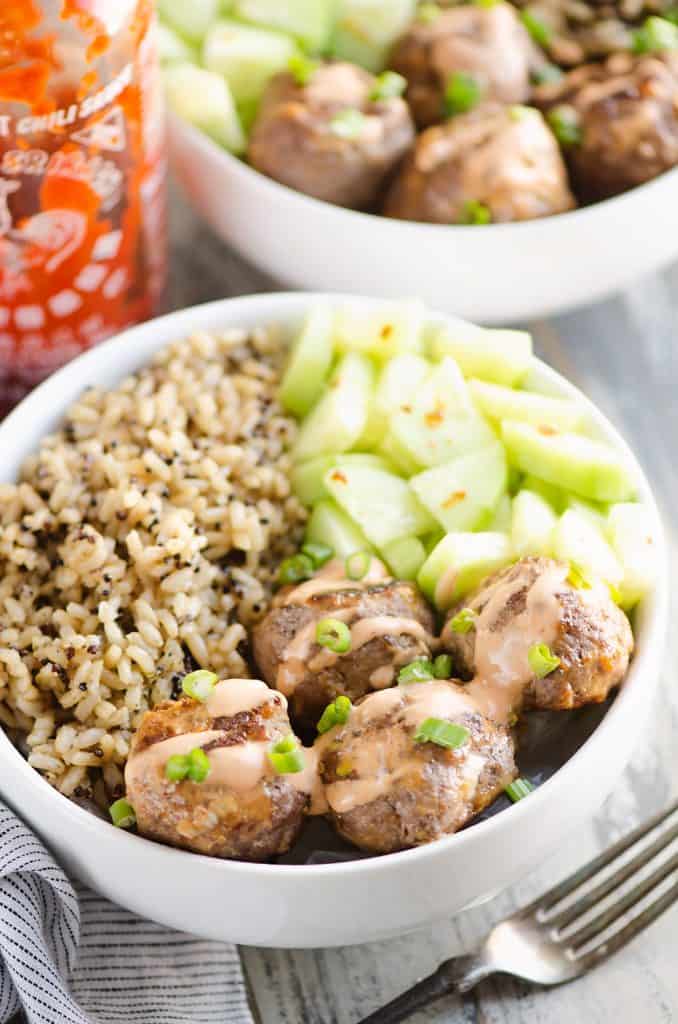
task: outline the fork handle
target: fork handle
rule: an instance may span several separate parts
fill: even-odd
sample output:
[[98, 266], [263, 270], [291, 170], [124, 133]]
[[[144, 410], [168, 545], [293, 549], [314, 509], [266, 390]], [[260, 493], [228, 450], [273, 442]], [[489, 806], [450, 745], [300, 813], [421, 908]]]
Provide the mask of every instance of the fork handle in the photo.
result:
[[492, 968], [477, 956], [460, 956], [446, 961], [432, 974], [420, 981], [389, 1003], [362, 1020], [358, 1024], [399, 1024], [417, 1011], [427, 1006], [434, 1001], [453, 992], [466, 992], [486, 976], [492, 972]]

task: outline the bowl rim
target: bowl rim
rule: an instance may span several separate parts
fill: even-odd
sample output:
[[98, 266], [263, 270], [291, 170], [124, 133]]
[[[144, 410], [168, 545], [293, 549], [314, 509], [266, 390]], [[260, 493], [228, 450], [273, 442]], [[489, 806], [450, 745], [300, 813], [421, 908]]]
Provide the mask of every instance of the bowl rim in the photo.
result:
[[[640, 606], [642, 644], [635, 654], [627, 676], [614, 701], [596, 728], [575, 754], [530, 796], [493, 816], [459, 832], [408, 850], [326, 864], [272, 864], [220, 859], [164, 845], [120, 829], [60, 793], [35, 769], [31, 767], [0, 726], [0, 761], [12, 772], [19, 772], [42, 806], [51, 805], [54, 814], [89, 832], [93, 842], [116, 843], [121, 857], [133, 854], [145, 859], [163, 858], [168, 866], [194, 865], [207, 870], [270, 880], [277, 875], [279, 882], [289, 879], [317, 879], [397, 871], [437, 855], [448, 855], [479, 842], [495, 840], [508, 827], [518, 827], [531, 815], [538, 821], [540, 809], [553, 793], [564, 791], [577, 766], [616, 728], [614, 724], [652, 694], [643, 688], [646, 662], [650, 663], [654, 646], [664, 641], [668, 606], [668, 561], [663, 527], [652, 488], [636, 457], [606, 415], [570, 381], [535, 356], [537, 380], [555, 388], [555, 394], [576, 398], [584, 407], [592, 423], [628, 460], [637, 478], [639, 496], [649, 512], [659, 551], [660, 574], [654, 591]], [[303, 292], [268, 292], [214, 301], [182, 309], [131, 328], [77, 357], [38, 386], [0, 423], [0, 447], [22, 448], [11, 440], [22, 436], [22, 421], [31, 419], [33, 409], [51, 408], [60, 421], [72, 400], [60, 401], [61, 385], [75, 374], [96, 384], [99, 357], [123, 345], [128, 353], [140, 352], [136, 367], [143, 367], [153, 353], [193, 330], [217, 330], [220, 319], [226, 320], [225, 329], [236, 326], [240, 310], [246, 322], [259, 306], [278, 308], [281, 322], [302, 315], [313, 303], [349, 303], [367, 308], [385, 303], [383, 299], [339, 293]], [[119, 380], [136, 371], [126, 366], [118, 373]], [[275, 314], [261, 313], [262, 322], [275, 322]], [[447, 315], [431, 311], [435, 319], [450, 320]], [[34, 448], [33, 443], [20, 457], [21, 463]]]
[[[171, 110], [167, 113], [170, 129], [177, 127], [198, 145], [206, 148], [214, 156], [221, 156], [230, 166], [232, 171], [252, 180], [262, 189], [269, 192], [272, 200], [310, 204], [319, 212], [328, 215], [345, 216], [358, 225], [365, 226], [375, 222], [387, 226], [384, 230], [423, 231], [438, 237], [453, 230], [458, 238], [478, 238], [478, 227], [472, 225], [442, 224], [405, 220], [340, 206], [309, 195], [275, 180], [252, 167], [243, 156], [237, 156], [219, 145], [207, 134]], [[497, 223], [482, 225], [482, 236], [496, 237], [500, 233], [554, 230], [551, 225], [575, 226], [583, 218], [591, 219], [599, 210], [601, 217], [607, 213], [614, 216], [638, 197], [642, 198], [671, 186], [675, 187], [678, 180], [678, 165], [663, 172], [654, 178], [616, 195], [561, 213], [529, 220]]]

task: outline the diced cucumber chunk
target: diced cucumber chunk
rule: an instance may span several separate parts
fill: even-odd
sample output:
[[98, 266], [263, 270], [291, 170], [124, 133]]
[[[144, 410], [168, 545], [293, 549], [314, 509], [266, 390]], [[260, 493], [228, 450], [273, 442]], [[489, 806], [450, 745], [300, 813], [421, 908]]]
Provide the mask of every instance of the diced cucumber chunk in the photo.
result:
[[408, 535], [422, 535], [435, 528], [435, 522], [425, 508], [421, 506], [405, 480], [393, 474], [374, 467], [354, 465], [330, 470], [325, 477], [325, 485], [333, 498], [361, 528], [370, 541], [380, 548], [392, 541]]
[[580, 512], [570, 509], [561, 516], [553, 532], [552, 547], [554, 557], [563, 561], [572, 563], [579, 569], [592, 576], [617, 587], [621, 583], [623, 576], [622, 567], [613, 550], [600, 529], [585, 515]]
[[357, 552], [373, 550], [367, 539], [355, 522], [331, 500], [319, 501], [314, 507], [306, 529], [306, 538], [308, 542], [325, 544], [332, 548], [336, 557], [344, 559]]
[[182, 36], [194, 43], [199, 43], [218, 16], [220, 8], [220, 0], [158, 0], [158, 12], [161, 19]]
[[332, 334], [334, 315], [329, 306], [316, 306], [309, 313], [302, 329], [294, 344], [288, 365], [281, 383], [280, 396], [282, 403], [289, 411], [298, 416], [305, 416], [322, 394], [333, 357], [333, 347]]
[[528, 490], [541, 496], [545, 501], [549, 503], [555, 512], [559, 514], [566, 510], [568, 498], [570, 497], [565, 491], [534, 476], [529, 474], [523, 477], [520, 489]]
[[387, 544], [380, 552], [395, 577], [402, 580], [415, 580], [419, 571], [426, 560], [427, 552], [421, 540], [416, 537], [405, 537]]
[[172, 28], [160, 22], [157, 27], [158, 51], [161, 64], [166, 65], [178, 63], [197, 63], [197, 54], [189, 44], [177, 33]]
[[652, 589], [656, 582], [660, 571], [658, 538], [653, 534], [647, 509], [640, 503], [621, 503], [612, 506], [609, 511], [607, 526], [607, 537], [622, 567], [623, 573], [622, 582], [617, 586], [620, 592], [622, 608], [630, 609]]
[[465, 382], [457, 365], [453, 359], [446, 357], [432, 371], [406, 409], [402, 409], [392, 417], [386, 443], [398, 465], [409, 466], [411, 472], [445, 463], [457, 457], [488, 445], [496, 439], [493, 429], [474, 408]]
[[234, 0], [233, 7], [235, 15], [245, 20], [265, 27], [277, 29], [296, 37], [312, 52], [324, 52], [330, 43], [336, 11], [336, 0], [257, 0]]
[[329, 493], [325, 485], [325, 476], [330, 469], [356, 465], [369, 466], [390, 472], [392, 469], [391, 465], [377, 455], [366, 453], [353, 453], [346, 455], [332, 455], [322, 456], [300, 463], [295, 464], [291, 472], [291, 480], [292, 488], [297, 498], [306, 506], [310, 506], [323, 499], [329, 499]]
[[501, 329], [485, 329], [461, 320], [449, 321], [433, 329], [429, 344], [433, 357], [438, 359], [447, 354], [455, 358], [465, 376], [484, 380], [511, 387], [518, 384], [530, 369], [533, 357], [531, 336], [527, 332]]
[[243, 153], [245, 146], [245, 137], [232, 95], [226, 82], [221, 76], [190, 64], [175, 64], [166, 67], [163, 73], [166, 94], [169, 105], [177, 114], [203, 131], [224, 148], [236, 154]]
[[497, 504], [494, 512], [486, 527], [488, 532], [502, 532], [510, 535], [512, 523], [512, 500], [509, 494], [505, 493], [500, 498]]
[[390, 416], [401, 409], [415, 398], [430, 371], [430, 364], [423, 357], [413, 354], [405, 353], [396, 356], [386, 363], [380, 375], [370, 409], [366, 430], [360, 442], [360, 448], [373, 448], [382, 440], [386, 433]]
[[423, 472], [410, 480], [410, 486], [418, 498], [447, 532], [471, 530], [488, 522], [500, 497], [506, 489], [507, 479], [507, 466], [504, 448], [500, 442], [495, 442], [486, 448]]
[[590, 520], [596, 527], [604, 532], [607, 524], [608, 507], [603, 505], [580, 498], [575, 495], [567, 495], [565, 502], [565, 509], [572, 509], [579, 512]]
[[547, 556], [551, 554], [553, 533], [558, 521], [557, 516], [551, 504], [539, 494], [523, 488], [514, 498], [512, 505], [512, 517], [510, 533], [513, 546], [517, 557], [529, 555], [538, 555]]
[[442, 610], [449, 608], [452, 604], [475, 588], [488, 575], [510, 563], [514, 556], [509, 538], [503, 533], [462, 533], [448, 533], [433, 550], [420, 571], [417, 580], [424, 593]]
[[571, 433], [543, 432], [530, 424], [507, 420], [502, 423], [502, 436], [511, 462], [523, 471], [585, 498], [603, 502], [626, 501], [635, 495], [635, 486], [629, 469], [623, 456], [606, 443]]
[[366, 311], [353, 307], [345, 307], [338, 310], [335, 323], [335, 343], [340, 352], [358, 351], [384, 361], [404, 352], [420, 353], [424, 346], [423, 332], [426, 312], [425, 307], [418, 301], [386, 303], [376, 311]]
[[379, 454], [393, 465], [400, 474], [409, 477], [419, 472], [422, 467], [413, 458], [408, 449], [399, 442], [389, 430], [384, 438], [379, 444], [377, 450]]
[[371, 398], [374, 371], [370, 359], [352, 351], [341, 359], [324, 393], [302, 424], [293, 451], [294, 460], [298, 462], [321, 455], [347, 451], [353, 447], [364, 432]]
[[575, 432], [580, 429], [585, 419], [585, 412], [575, 401], [551, 397], [532, 392], [522, 391], [483, 381], [474, 379], [469, 382], [470, 392], [476, 405], [485, 416], [495, 421], [510, 419], [531, 423], [537, 426], [544, 425]]
[[379, 71], [385, 66], [391, 46], [399, 35], [404, 31], [414, 16], [417, 0], [340, 0], [339, 15], [334, 38], [333, 52], [336, 57], [358, 64], [372, 71]]
[[232, 20], [223, 19], [212, 26], [205, 39], [203, 50], [203, 63], [209, 70], [224, 76], [230, 87], [237, 103], [245, 106], [259, 101], [271, 77], [278, 72], [287, 68], [290, 58], [299, 52], [294, 39], [277, 32], [248, 26]]

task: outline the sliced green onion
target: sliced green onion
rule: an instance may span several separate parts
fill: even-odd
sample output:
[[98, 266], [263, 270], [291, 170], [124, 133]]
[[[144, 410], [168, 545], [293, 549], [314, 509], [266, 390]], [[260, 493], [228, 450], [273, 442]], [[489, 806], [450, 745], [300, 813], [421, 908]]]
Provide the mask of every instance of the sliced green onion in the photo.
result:
[[116, 827], [125, 829], [133, 827], [136, 823], [136, 815], [133, 807], [126, 799], [122, 798], [112, 803], [109, 808], [109, 812], [112, 822]]
[[316, 629], [316, 643], [338, 654], [342, 654], [348, 652], [351, 647], [351, 633], [349, 627], [343, 622], [337, 619], [327, 617], [317, 622]]
[[633, 51], [637, 54], [641, 54], [671, 50], [678, 48], [678, 27], [673, 21], [663, 17], [651, 16], [644, 21], [643, 25], [633, 33]]
[[268, 758], [276, 774], [294, 774], [303, 770], [305, 765], [303, 754], [299, 747], [297, 739], [292, 733], [288, 736], [274, 744], [268, 752]]
[[210, 772], [211, 768], [210, 762], [208, 757], [204, 750], [200, 748], [196, 748], [190, 752], [188, 756], [187, 777], [192, 781], [198, 783], [204, 782]]
[[563, 71], [557, 65], [547, 62], [532, 71], [530, 76], [531, 80], [534, 85], [542, 85], [553, 84], [560, 81], [563, 76]]
[[457, 71], [450, 76], [447, 83], [444, 96], [444, 105], [446, 116], [453, 116], [467, 112], [477, 105], [482, 95], [483, 90], [481, 85], [475, 77], [467, 72]]
[[477, 615], [473, 609], [467, 607], [462, 609], [451, 619], [449, 624], [452, 631], [455, 633], [464, 635], [471, 631], [475, 626]]
[[560, 658], [553, 654], [549, 646], [543, 643], [535, 643], [530, 648], [528, 652], [528, 662], [531, 669], [537, 679], [543, 679], [558, 668], [561, 663]]
[[458, 223], [461, 225], [485, 225], [491, 223], [492, 218], [490, 209], [484, 204], [476, 200], [468, 200], [464, 204]]
[[352, 707], [351, 700], [347, 697], [342, 695], [338, 697], [330, 704], [326, 707], [320, 719], [317, 724], [317, 730], [319, 734], [323, 734], [336, 725], [341, 724], [345, 724], [348, 720]]
[[414, 660], [400, 670], [398, 674], [398, 685], [406, 685], [414, 683], [431, 681], [434, 677], [434, 666], [430, 659], [419, 658]]
[[431, 24], [439, 17], [442, 12], [439, 5], [431, 2], [422, 3], [417, 10], [416, 19], [420, 22], [426, 24]]
[[355, 139], [362, 133], [366, 119], [364, 114], [359, 110], [352, 108], [348, 108], [337, 113], [330, 121], [330, 130], [337, 136], [344, 139]]
[[678, 7], [673, 7], [663, 12], [663, 17], [667, 20], [673, 24], [678, 25]]
[[387, 69], [377, 76], [375, 85], [372, 90], [369, 97], [372, 102], [378, 102], [402, 96], [407, 88], [407, 81], [405, 77], [396, 72]]
[[550, 110], [547, 115], [547, 120], [554, 134], [561, 145], [565, 147], [580, 144], [583, 136], [578, 113], [573, 106], [562, 104]]
[[535, 42], [544, 48], [548, 48], [551, 42], [552, 34], [551, 29], [531, 11], [526, 9], [521, 12], [520, 17], [525, 27]]
[[279, 567], [278, 576], [278, 582], [282, 585], [299, 583], [311, 578], [314, 571], [314, 564], [311, 558], [305, 554], [299, 554], [284, 560]]
[[523, 799], [532, 793], [536, 788], [529, 779], [521, 777], [515, 780], [505, 787], [505, 792], [511, 801], [515, 803]]
[[371, 558], [367, 552], [362, 551], [353, 553], [346, 558], [344, 565], [346, 577], [351, 580], [356, 581], [362, 580], [367, 574], [370, 568]]
[[581, 568], [574, 563], [571, 563], [566, 580], [570, 584], [577, 589], [591, 589], [592, 585], [590, 580]]
[[315, 569], [321, 568], [324, 565], [334, 556], [334, 549], [327, 545], [320, 543], [306, 542], [301, 549], [301, 554], [311, 559]]
[[288, 69], [297, 84], [301, 86], [305, 86], [313, 76], [319, 66], [320, 62], [303, 55], [294, 55], [289, 60], [288, 65]]
[[215, 673], [202, 669], [193, 672], [185, 676], [182, 681], [182, 689], [185, 694], [194, 699], [203, 702], [207, 701], [213, 692], [218, 681], [218, 677]]
[[185, 755], [172, 755], [165, 764], [165, 776], [169, 781], [178, 782], [186, 778], [188, 771], [188, 757]]
[[465, 744], [470, 734], [468, 729], [455, 723], [436, 718], [428, 718], [418, 728], [414, 737], [415, 742], [430, 742], [448, 749], [455, 749]]
[[452, 657], [448, 654], [441, 654], [436, 657], [433, 663], [433, 674], [436, 679], [450, 679], [452, 672]]

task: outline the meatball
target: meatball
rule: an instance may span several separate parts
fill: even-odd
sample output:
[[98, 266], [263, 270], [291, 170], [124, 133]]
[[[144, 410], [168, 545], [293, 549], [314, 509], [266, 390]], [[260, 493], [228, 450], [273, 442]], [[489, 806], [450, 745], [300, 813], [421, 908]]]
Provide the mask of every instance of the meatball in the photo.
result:
[[497, 104], [484, 104], [469, 112], [453, 118], [446, 124], [428, 129], [422, 133], [387, 196], [385, 215], [403, 219], [445, 224], [521, 221], [560, 213], [571, 209], [575, 204], [568, 185], [566, 169], [555, 139], [538, 111], [525, 107], [504, 107]]
[[[139, 833], [153, 839], [213, 856], [259, 861], [287, 852], [297, 837], [309, 805], [312, 782], [307, 771], [277, 775], [268, 755], [273, 745], [291, 734], [285, 698], [258, 680], [228, 680], [218, 683], [206, 703], [187, 698], [161, 704], [145, 714], [135, 735], [125, 774], [127, 796], [135, 809]], [[185, 758], [194, 750], [205, 752], [210, 767], [205, 781], [171, 781], [166, 775], [168, 759], [177, 755]]]
[[[485, 707], [487, 713], [500, 720], [521, 709], [564, 710], [602, 702], [626, 675], [634, 640], [626, 614], [613, 603], [607, 585], [598, 581], [579, 588], [569, 581], [570, 566], [542, 557], [527, 557], [487, 579], [462, 605], [476, 613], [475, 625], [467, 632], [456, 632], [453, 621], [461, 606], [452, 610], [442, 634], [442, 646], [452, 654], [455, 668], [464, 678], [474, 677], [467, 690]], [[536, 676], [527, 657], [534, 644], [546, 644], [561, 663], [541, 679]]]
[[[370, 691], [393, 685], [398, 668], [417, 658], [430, 657], [433, 641], [434, 619], [431, 610], [414, 584], [389, 579], [379, 561], [373, 558], [371, 571], [360, 581], [346, 580], [343, 563], [333, 561], [313, 580], [281, 595], [269, 613], [253, 630], [254, 659], [265, 679], [288, 697], [292, 719], [298, 727], [314, 728], [327, 705], [341, 694], [355, 701]], [[318, 622], [328, 618], [338, 620], [350, 629], [350, 648], [343, 653], [338, 653], [315, 642]]]
[[410, 148], [414, 138], [414, 127], [407, 103], [400, 97], [371, 99], [377, 80], [365, 70], [347, 63], [321, 65], [303, 86], [289, 73], [278, 74], [269, 83], [251, 134], [248, 153], [250, 163], [261, 172], [301, 192], [338, 205], [362, 209], [376, 202], [386, 178]]
[[523, 103], [528, 99], [530, 91], [530, 68], [535, 58], [535, 49], [528, 33], [509, 4], [501, 3], [490, 7], [472, 5], [456, 7], [442, 12], [430, 22], [415, 21], [395, 45], [391, 55], [390, 65], [408, 80], [407, 97], [418, 126], [427, 127], [441, 121], [445, 116], [445, 92], [451, 77], [457, 71], [474, 76], [485, 98], [508, 104]]
[[[487, 719], [461, 687], [452, 682], [431, 682], [397, 687], [366, 696], [350, 715], [347, 724], [336, 726], [317, 741], [319, 774], [323, 783], [329, 818], [343, 837], [365, 851], [386, 853], [420, 845], [459, 830], [491, 803], [516, 776], [513, 741], [508, 729]], [[455, 749], [414, 738], [427, 719], [436, 719], [462, 726]]]
[[678, 54], [674, 52], [635, 58], [626, 54], [619, 54], [600, 64], [586, 65], [571, 72], [555, 85], [541, 87], [535, 91], [535, 101], [546, 110], [557, 131], [559, 122], [564, 126], [563, 142], [575, 190], [583, 201], [595, 201], [615, 195], [648, 181], [678, 164]]

